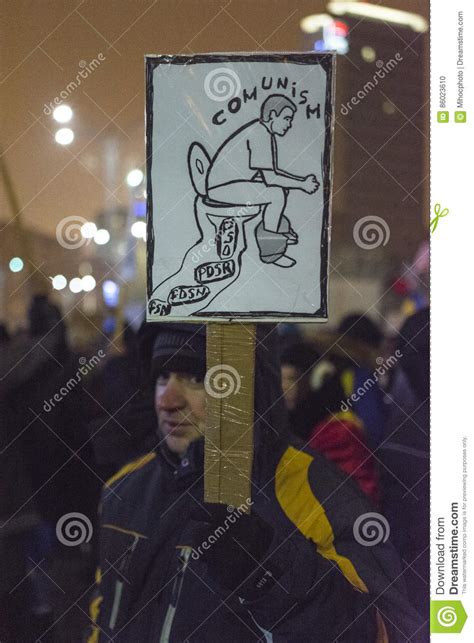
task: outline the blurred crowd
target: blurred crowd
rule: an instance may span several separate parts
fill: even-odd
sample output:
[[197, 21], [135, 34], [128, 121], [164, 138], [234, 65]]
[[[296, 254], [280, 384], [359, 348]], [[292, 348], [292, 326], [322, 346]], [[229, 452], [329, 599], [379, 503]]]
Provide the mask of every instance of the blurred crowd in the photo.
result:
[[[154, 387], [144, 366], [152, 351], [154, 338], [144, 323], [137, 333], [128, 325], [112, 337], [98, 333], [97, 342], [80, 353], [70, 347], [66, 325], [59, 309], [44, 296], [35, 296], [29, 308], [27, 329], [12, 335], [0, 325], [0, 556], [3, 564], [0, 579], [0, 641], [80, 641], [89, 622], [88, 607], [98, 555], [98, 511], [103, 485], [129, 462], [157, 447], [161, 439], [154, 403]], [[391, 539], [402, 562], [409, 600], [425, 622], [428, 617], [429, 552], [429, 310], [424, 307], [407, 318], [396, 335], [386, 336], [374, 319], [354, 311], [331, 332], [317, 329], [305, 335], [297, 325], [280, 324], [281, 381], [290, 430], [303, 446], [319, 453], [350, 477], [371, 504], [373, 512], [386, 517]]]

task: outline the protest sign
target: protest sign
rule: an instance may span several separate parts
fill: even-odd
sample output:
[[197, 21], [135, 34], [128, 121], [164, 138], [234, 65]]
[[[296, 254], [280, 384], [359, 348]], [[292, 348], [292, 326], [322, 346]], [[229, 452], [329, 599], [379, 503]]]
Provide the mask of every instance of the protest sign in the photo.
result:
[[150, 56], [146, 57], [147, 101], [147, 321], [206, 321], [210, 323], [207, 335], [205, 500], [238, 506], [250, 499], [253, 451], [253, 404], [256, 322], [327, 320], [327, 288], [332, 169], [331, 163], [334, 87], [334, 54], [217, 54], [186, 56]]
[[287, 319], [294, 321], [319, 321], [327, 319], [327, 286], [334, 86], [334, 54], [218, 54], [187, 56], [150, 56], [146, 58], [147, 96], [148, 320], [239, 320], [264, 321]]

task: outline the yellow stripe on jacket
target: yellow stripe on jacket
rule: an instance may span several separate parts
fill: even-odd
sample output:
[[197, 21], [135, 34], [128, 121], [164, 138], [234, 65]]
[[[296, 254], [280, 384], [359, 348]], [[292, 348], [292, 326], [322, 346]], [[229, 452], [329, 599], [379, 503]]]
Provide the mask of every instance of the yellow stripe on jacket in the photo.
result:
[[118, 480], [124, 477], [128, 474], [133, 472], [139, 469], [145, 465], [156, 457], [156, 452], [150, 452], [133, 461], [129, 463], [124, 466], [105, 483], [105, 487], [109, 487]]
[[[123, 478], [127, 475], [141, 468], [156, 457], [155, 452], [150, 452], [131, 462], [124, 466], [113, 476], [106, 482], [105, 487], [109, 487], [117, 481]], [[87, 643], [98, 643], [99, 639], [100, 628], [96, 625], [100, 612], [100, 606], [103, 600], [102, 595], [96, 595], [91, 601], [89, 607], [89, 614], [92, 621], [92, 628], [91, 633], [87, 639]], [[135, 532], [123, 529], [114, 525], [104, 524], [102, 528], [107, 527], [128, 533], [137, 537], [146, 537]], [[100, 585], [102, 578], [101, 568], [97, 568], [95, 580], [97, 589]], [[101, 512], [101, 505], [99, 508], [99, 515]]]
[[358, 590], [368, 593], [368, 588], [358, 574], [352, 562], [346, 557], [338, 553], [334, 544], [334, 534], [324, 509], [315, 496], [309, 483], [308, 476], [308, 470], [314, 459], [309, 455], [292, 447], [288, 447], [277, 466], [275, 482], [276, 495], [281, 507], [290, 520], [304, 536], [315, 543], [319, 554], [326, 558], [335, 562], [347, 580]]
[[100, 610], [100, 606], [103, 600], [103, 597], [99, 595], [94, 598], [91, 602], [89, 608], [89, 614], [92, 621], [94, 625], [92, 627], [91, 633], [87, 639], [87, 643], [98, 643], [99, 639], [99, 627], [96, 625]]

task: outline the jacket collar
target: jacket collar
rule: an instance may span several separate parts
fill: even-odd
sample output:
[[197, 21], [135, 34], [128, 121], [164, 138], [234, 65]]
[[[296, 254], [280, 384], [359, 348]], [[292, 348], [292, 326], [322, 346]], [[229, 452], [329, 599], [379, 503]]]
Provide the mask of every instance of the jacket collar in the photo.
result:
[[162, 455], [164, 461], [173, 472], [175, 476], [179, 479], [198, 474], [203, 474], [204, 470], [204, 438], [200, 438], [190, 444], [186, 453], [181, 459], [169, 449], [164, 441], [157, 447], [157, 451]]

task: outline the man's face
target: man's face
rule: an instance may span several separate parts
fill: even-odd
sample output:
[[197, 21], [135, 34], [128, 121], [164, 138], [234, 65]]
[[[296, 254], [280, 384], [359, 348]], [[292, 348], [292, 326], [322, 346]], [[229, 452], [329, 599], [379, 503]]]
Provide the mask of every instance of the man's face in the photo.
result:
[[156, 381], [155, 394], [155, 408], [158, 418], [160, 430], [169, 449], [180, 456], [184, 455], [190, 443], [204, 434], [205, 408], [206, 395], [203, 382], [188, 373], [162, 372]]
[[289, 107], [285, 107], [277, 117], [275, 110], [270, 113], [270, 124], [272, 132], [280, 136], [284, 136], [287, 131], [291, 128], [294, 114], [293, 110]]

